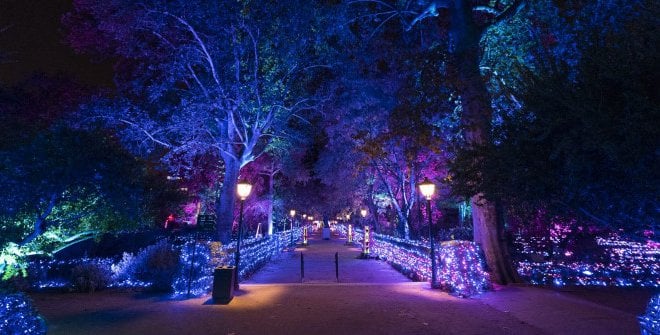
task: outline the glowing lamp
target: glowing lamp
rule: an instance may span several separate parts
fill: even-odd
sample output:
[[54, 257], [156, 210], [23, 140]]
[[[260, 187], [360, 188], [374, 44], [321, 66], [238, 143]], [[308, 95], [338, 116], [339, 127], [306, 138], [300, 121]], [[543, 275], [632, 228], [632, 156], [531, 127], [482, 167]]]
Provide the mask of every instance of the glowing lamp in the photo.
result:
[[345, 218], [346, 216], [346, 220], [350, 220], [350, 214], [346, 214]]
[[250, 194], [251, 193], [252, 185], [246, 181], [239, 181], [237, 185], [237, 193], [239, 197], [241, 200], [245, 200]]
[[291, 211], [290, 209], [290, 213], [289, 213], [291, 217], [294, 217], [296, 213], [296, 211], [292, 209]]
[[361, 208], [360, 213], [363, 218], [366, 217], [367, 213], [367, 209], [362, 209]]
[[427, 178], [425, 178], [423, 182], [422, 182], [418, 185], [420, 190], [422, 194], [427, 200], [431, 200], [435, 192], [435, 184], [434, 184]]

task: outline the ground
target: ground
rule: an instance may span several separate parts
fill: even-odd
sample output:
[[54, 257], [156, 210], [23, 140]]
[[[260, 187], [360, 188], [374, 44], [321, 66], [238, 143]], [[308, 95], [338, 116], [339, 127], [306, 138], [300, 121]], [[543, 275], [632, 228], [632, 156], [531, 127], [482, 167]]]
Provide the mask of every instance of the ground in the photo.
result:
[[[37, 293], [32, 295], [37, 307], [47, 320], [50, 334], [178, 334], [391, 334], [640, 334], [636, 316], [642, 314], [653, 291], [648, 290], [596, 289], [550, 289], [525, 286], [496, 286], [494, 290], [470, 299], [457, 298], [439, 290], [432, 290], [426, 282], [412, 282], [383, 262], [372, 259], [359, 259], [359, 248], [344, 245], [345, 241], [334, 236], [330, 241], [312, 237], [309, 246], [285, 253], [242, 284], [234, 299], [227, 305], [214, 305], [209, 296], [186, 300], [171, 300], [163, 296], [145, 296], [137, 292], [104, 291], [91, 294], [71, 294]], [[300, 277], [300, 252], [305, 255], [305, 278]], [[334, 255], [337, 251], [339, 258], [339, 282], [335, 274]]]

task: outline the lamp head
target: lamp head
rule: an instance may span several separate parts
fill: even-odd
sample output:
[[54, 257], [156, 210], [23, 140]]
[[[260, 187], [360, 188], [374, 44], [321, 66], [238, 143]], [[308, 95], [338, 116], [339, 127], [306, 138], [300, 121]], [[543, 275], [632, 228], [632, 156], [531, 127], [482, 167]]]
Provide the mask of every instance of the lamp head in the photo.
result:
[[418, 185], [420, 190], [422, 194], [427, 200], [431, 200], [435, 192], [435, 184], [434, 184], [427, 178], [425, 178], [423, 182], [422, 182]]
[[251, 192], [252, 186], [251, 184], [244, 180], [237, 182], [237, 193], [240, 199], [244, 200], [249, 196]]

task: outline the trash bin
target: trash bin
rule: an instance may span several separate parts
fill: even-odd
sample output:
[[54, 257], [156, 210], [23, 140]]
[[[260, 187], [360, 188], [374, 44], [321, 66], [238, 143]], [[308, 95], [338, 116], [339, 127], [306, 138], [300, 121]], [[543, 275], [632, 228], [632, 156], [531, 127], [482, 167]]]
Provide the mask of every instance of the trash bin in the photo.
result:
[[233, 299], [234, 295], [234, 285], [236, 266], [224, 266], [222, 267], [218, 267], [214, 269], [213, 280], [213, 289], [212, 294], [213, 302], [221, 304], [227, 304]]

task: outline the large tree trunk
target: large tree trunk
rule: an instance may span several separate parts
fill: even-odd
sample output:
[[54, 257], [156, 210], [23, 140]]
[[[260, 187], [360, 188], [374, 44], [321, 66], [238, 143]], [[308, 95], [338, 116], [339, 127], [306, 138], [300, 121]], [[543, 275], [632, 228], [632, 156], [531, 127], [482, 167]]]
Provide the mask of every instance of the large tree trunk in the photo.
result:
[[267, 219], [267, 236], [271, 236], [273, 232], [273, 212], [274, 190], [274, 180], [275, 170], [272, 168], [268, 176], [268, 186]]
[[[460, 92], [463, 110], [462, 122], [465, 127], [467, 145], [476, 146], [489, 142], [489, 133], [492, 115], [492, 109], [489, 95], [479, 70], [479, 43], [481, 31], [472, 20], [472, 9], [468, 1], [462, 0], [456, 0], [452, 12], [452, 26], [451, 33], [455, 49], [452, 58], [452, 62], [456, 70], [458, 88]], [[503, 225], [498, 225], [498, 219], [496, 207], [494, 203], [484, 198], [482, 194], [476, 194], [471, 199], [475, 242], [481, 245], [493, 280], [497, 283], [504, 284], [519, 281], [517, 273], [512, 264], [503, 239]]]
[[240, 162], [231, 156], [223, 156], [223, 158], [225, 169], [224, 178], [219, 197], [216, 201], [215, 207], [216, 215], [216, 224], [217, 236], [220, 242], [227, 245], [231, 240], [231, 235], [234, 218], [234, 209], [236, 197], [236, 186], [240, 169]]

